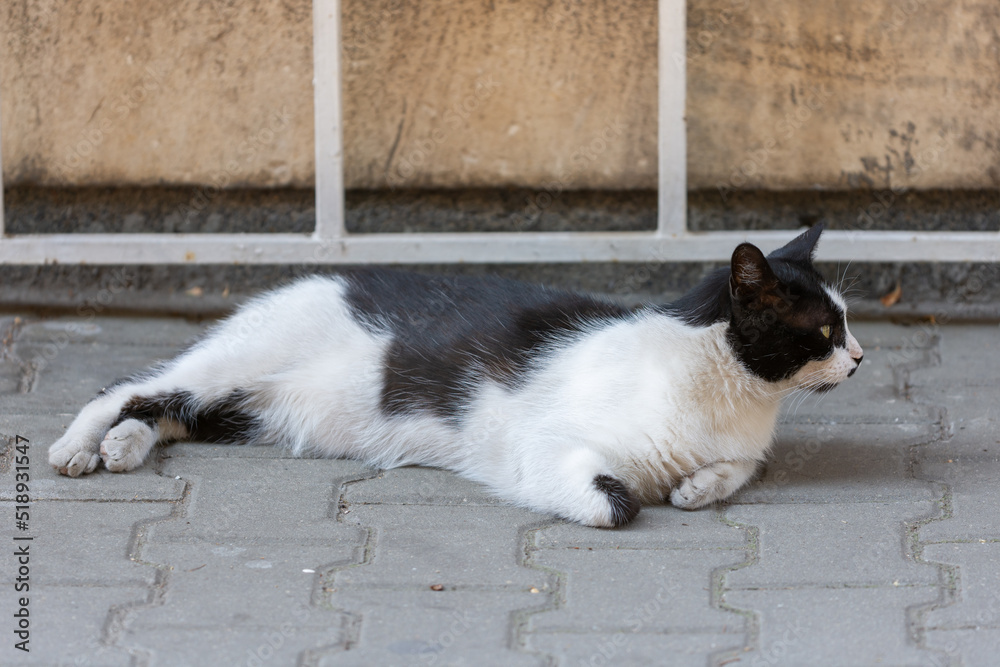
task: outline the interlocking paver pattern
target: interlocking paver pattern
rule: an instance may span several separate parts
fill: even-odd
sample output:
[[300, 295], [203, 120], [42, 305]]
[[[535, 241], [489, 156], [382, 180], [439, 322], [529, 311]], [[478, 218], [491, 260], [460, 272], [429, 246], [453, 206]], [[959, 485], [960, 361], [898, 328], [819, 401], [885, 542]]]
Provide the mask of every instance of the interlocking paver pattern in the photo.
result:
[[[862, 322], [851, 327], [866, 350], [865, 363], [848, 384], [823, 397], [791, 398], [773, 451], [759, 478], [723, 505], [688, 513], [666, 506], [644, 508], [636, 522], [622, 530], [594, 530], [511, 506], [446, 471], [416, 468], [381, 471], [350, 461], [294, 459], [272, 448], [185, 444], [164, 447], [150, 466], [122, 476], [102, 471], [80, 480], [60, 477], [46, 465], [46, 449], [95, 391], [107, 382], [171, 355], [198, 336], [206, 326], [178, 319], [0, 317], [5, 344], [0, 361], [0, 437], [0, 538], [12, 545], [14, 496], [9, 448], [16, 434], [31, 439], [32, 474], [31, 653], [14, 651], [11, 628], [0, 633], [0, 665], [325, 665], [995, 665], [1000, 645], [1000, 375], [1000, 330], [993, 324], [903, 326]], [[17, 564], [11, 556], [0, 558], [0, 615], [12, 615]]]

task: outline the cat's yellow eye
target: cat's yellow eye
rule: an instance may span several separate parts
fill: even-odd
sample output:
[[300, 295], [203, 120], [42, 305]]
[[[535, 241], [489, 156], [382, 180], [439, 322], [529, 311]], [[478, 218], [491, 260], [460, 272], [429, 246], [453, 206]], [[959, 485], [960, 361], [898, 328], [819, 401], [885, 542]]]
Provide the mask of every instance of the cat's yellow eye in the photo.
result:
[[831, 334], [831, 326], [829, 325], [825, 325], [821, 327], [820, 331], [825, 338], [829, 338]]

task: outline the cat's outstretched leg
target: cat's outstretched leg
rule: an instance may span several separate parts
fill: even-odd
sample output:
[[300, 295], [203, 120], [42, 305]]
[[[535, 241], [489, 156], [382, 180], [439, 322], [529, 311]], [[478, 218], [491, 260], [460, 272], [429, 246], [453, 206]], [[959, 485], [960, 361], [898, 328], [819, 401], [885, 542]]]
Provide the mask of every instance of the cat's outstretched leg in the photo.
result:
[[526, 480], [521, 494], [532, 508], [547, 510], [564, 518], [595, 527], [617, 527], [627, 524], [638, 514], [641, 505], [636, 495], [618, 478], [600, 453], [591, 449], [581, 448], [560, 457], [554, 466], [538, 466], [530, 479]]
[[210, 397], [179, 389], [163, 390], [158, 387], [169, 386], [170, 377], [165, 377], [143, 383], [130, 383], [117, 387], [108, 395], [98, 397], [82, 410], [63, 437], [50, 447], [49, 461], [59, 472], [73, 477], [92, 472], [102, 459], [110, 472], [125, 472], [139, 467], [157, 442], [193, 438], [208, 442], [241, 442], [249, 438], [257, 425], [255, 415], [245, 409], [246, 393], [240, 390], [230, 390], [222, 396]]
[[683, 479], [670, 493], [670, 501], [674, 506], [684, 509], [695, 509], [729, 497], [753, 476], [757, 468], [757, 461], [720, 461], [702, 467]]
[[65, 434], [49, 448], [49, 463], [62, 474], [74, 477], [94, 471], [101, 460], [100, 447], [102, 440], [119, 416], [124, 400], [110, 394], [103, 394], [94, 399], [84, 407], [74, 420]]

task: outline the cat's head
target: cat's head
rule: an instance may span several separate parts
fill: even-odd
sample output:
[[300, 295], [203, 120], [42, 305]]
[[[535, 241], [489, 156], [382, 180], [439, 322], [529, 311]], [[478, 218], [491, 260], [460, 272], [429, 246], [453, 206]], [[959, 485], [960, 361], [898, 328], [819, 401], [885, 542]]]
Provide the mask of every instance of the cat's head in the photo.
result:
[[766, 257], [757, 247], [749, 243], [740, 244], [733, 252], [728, 286], [731, 303], [730, 339], [739, 359], [755, 374], [769, 381], [789, 381], [798, 387], [819, 391], [829, 390], [853, 374], [860, 364], [863, 356], [862, 348], [851, 334], [846, 321], [846, 304], [836, 289], [826, 283], [813, 266], [812, 260], [823, 226], [821, 222]]

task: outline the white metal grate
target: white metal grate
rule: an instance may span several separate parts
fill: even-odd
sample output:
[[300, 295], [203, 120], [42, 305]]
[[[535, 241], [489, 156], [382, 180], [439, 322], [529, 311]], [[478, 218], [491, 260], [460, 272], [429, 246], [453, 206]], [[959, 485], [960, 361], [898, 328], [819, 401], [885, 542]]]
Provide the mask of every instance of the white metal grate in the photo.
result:
[[[0, 264], [117, 264], [306, 263], [329, 264], [482, 262], [503, 263], [617, 261], [625, 262], [727, 260], [734, 246], [748, 237], [745, 231], [690, 232], [686, 223], [686, 70], [685, 66], [686, 0], [659, 0], [659, 135], [658, 139], [659, 203], [657, 230], [653, 232], [540, 232], [349, 234], [345, 231], [340, 73], [340, 0], [313, 0], [316, 185], [316, 227], [312, 234], [49, 234], [3, 235], [2, 187], [0, 191]], [[819, 260], [892, 261], [996, 261], [1000, 251], [1000, 232], [837, 231], [825, 232], [818, 256]], [[779, 246], [795, 236], [793, 231], [752, 232], [753, 240], [766, 248]]]

